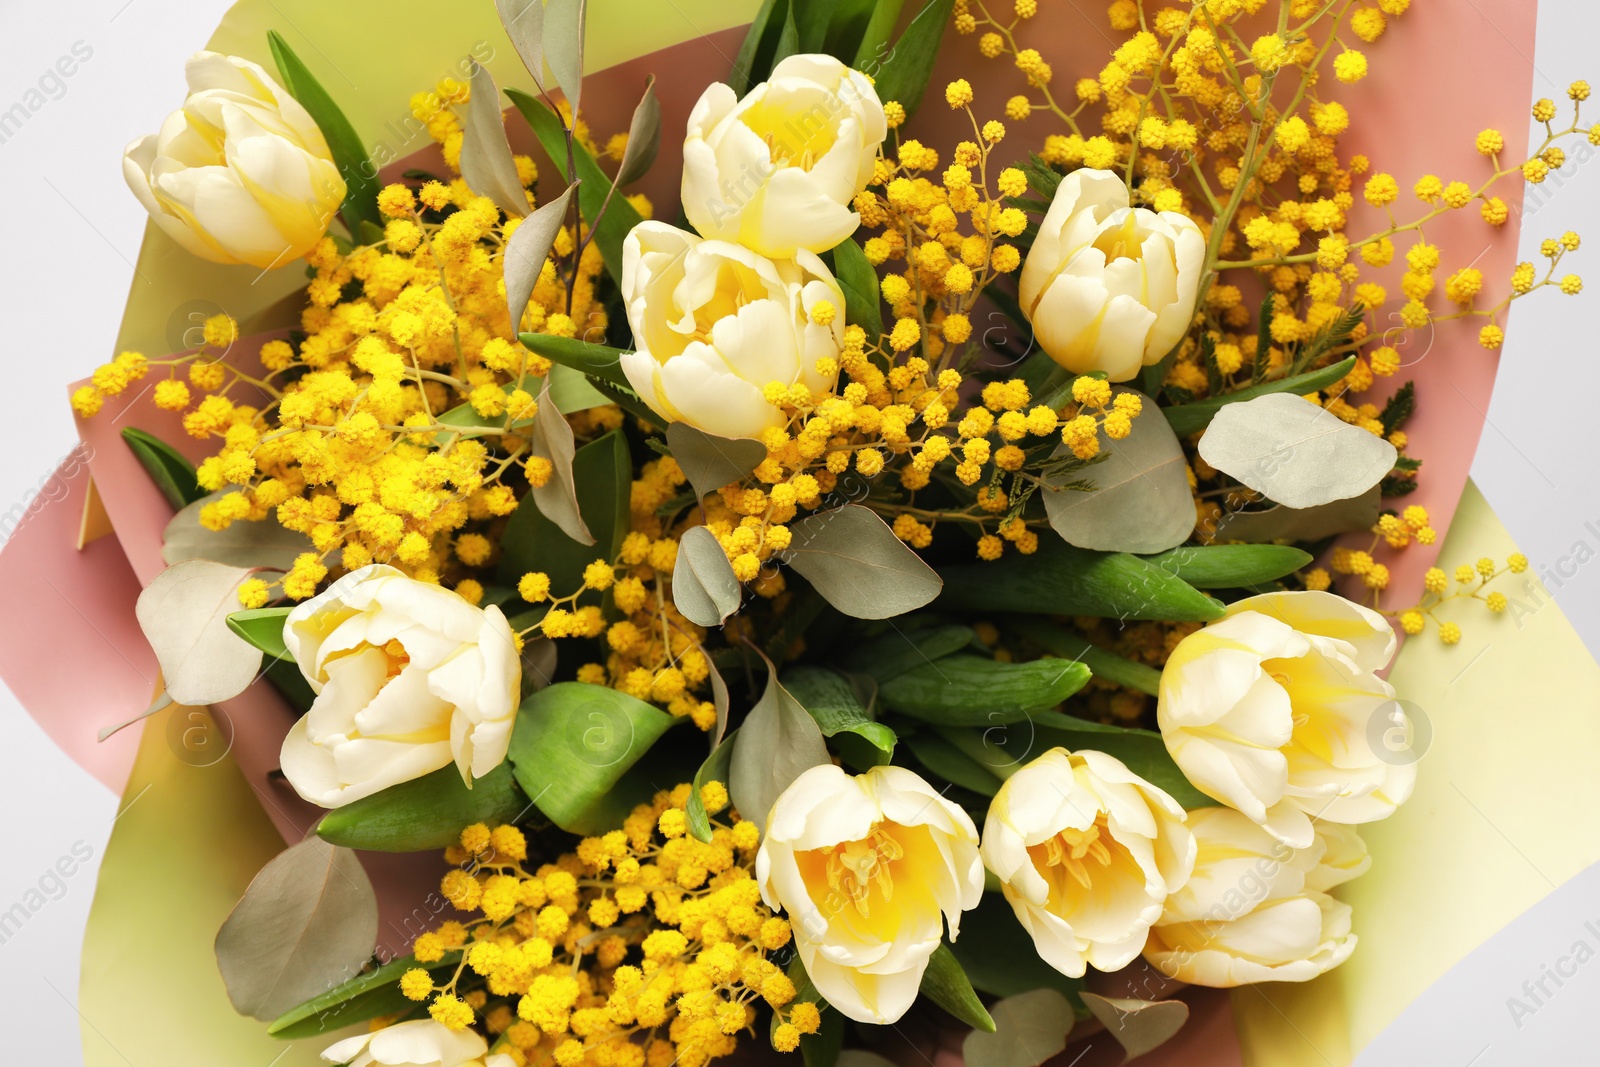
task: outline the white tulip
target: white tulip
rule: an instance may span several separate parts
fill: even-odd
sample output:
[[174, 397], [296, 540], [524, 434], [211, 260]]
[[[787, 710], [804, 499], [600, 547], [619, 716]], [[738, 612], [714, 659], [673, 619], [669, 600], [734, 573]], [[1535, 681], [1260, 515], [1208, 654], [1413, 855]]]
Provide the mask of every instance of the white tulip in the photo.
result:
[[185, 64], [189, 93], [183, 108], [168, 115], [159, 132], [132, 142], [125, 151], [123, 173], [130, 188], [161, 229], [194, 255], [223, 264], [245, 263], [263, 269], [284, 265], [306, 253], [322, 238], [345, 196], [346, 184], [331, 156], [323, 135], [304, 108], [256, 64], [235, 56], [199, 51]]
[[1039, 344], [1059, 365], [1076, 374], [1104, 371], [1114, 383], [1131, 379], [1144, 367], [1158, 362], [1181, 341], [1193, 320], [1206, 243], [1197, 225], [1183, 214], [1130, 207], [1129, 192], [1121, 177], [1111, 171], [1084, 169], [1069, 173], [1060, 183], [1019, 276], [1019, 299]]
[[[833, 275], [815, 254], [802, 250], [792, 260], [774, 261], [738, 245], [705, 239], [653, 220], [636, 225], [625, 241], [621, 289], [637, 350], [622, 357], [623, 372], [644, 401], [666, 420], [686, 422], [709, 434], [730, 438], [751, 437], [784, 421], [783, 413], [763, 396], [763, 387], [774, 381], [788, 387], [801, 382], [817, 394], [831, 389], [837, 378], [819, 372], [819, 359], [838, 360], [844, 333], [844, 297]], [[835, 309], [827, 326], [812, 321], [810, 314], [823, 302]]]
[[1226, 616], [1181, 640], [1161, 673], [1157, 719], [1169, 752], [1191, 782], [1208, 795], [1236, 809], [1293, 848], [1311, 845], [1314, 818], [1337, 823], [1362, 823], [1385, 818], [1411, 794], [1415, 779], [1414, 761], [1396, 758], [1374, 744], [1404, 712], [1391, 686], [1375, 673], [1388, 665], [1397, 646], [1392, 628], [1379, 614], [1328, 592], [1272, 592], [1233, 603]]
[[855, 1021], [882, 1024], [896, 1022], [914, 1002], [930, 956], [940, 944], [945, 922], [952, 942], [957, 938], [961, 913], [978, 905], [984, 884], [977, 831], [967, 814], [909, 769], [883, 765], [855, 778], [831, 763], [806, 770], [783, 792], [772, 808], [756, 862], [756, 877], [767, 905], [788, 912], [798, 953], [812, 982], [833, 1008]]
[[1184, 883], [1195, 860], [1195, 844], [1184, 824], [1184, 810], [1169, 795], [1134, 774], [1120, 761], [1099, 751], [1054, 748], [1010, 776], [993, 799], [984, 828], [981, 850], [986, 867], [1000, 879], [1003, 892], [1045, 962], [1070, 977], [1081, 977], [1089, 964], [1102, 971], [1119, 970], [1139, 955], [1170, 894]]
[[371, 1033], [360, 1034], [340, 1041], [324, 1050], [320, 1057], [332, 1064], [347, 1064], [351, 1067], [516, 1067], [513, 1058], [505, 1053], [487, 1054], [488, 1044], [482, 1036], [471, 1030], [453, 1031], [431, 1019], [419, 1019], [397, 1023]]
[[1309, 848], [1290, 849], [1236, 810], [1218, 807], [1189, 812], [1189, 825], [1198, 843], [1198, 855], [1190, 881], [1168, 899], [1166, 910], [1151, 933], [1144, 955], [1164, 976], [1193, 984], [1224, 987], [1267, 981], [1307, 981], [1343, 962], [1356, 947], [1349, 906], [1326, 895], [1331, 888], [1365, 872], [1371, 863], [1364, 844], [1354, 830], [1336, 824], [1320, 823]]
[[286, 618], [283, 639], [317, 697], [310, 710], [289, 730], [280, 755], [282, 772], [304, 799], [332, 809], [455, 763], [468, 786], [498, 766], [505, 758], [519, 698], [521, 663], [512, 630], [497, 606], [479, 609], [451, 590], [412, 579], [393, 567], [374, 564], [352, 572], [328, 590], [297, 606]]
[[820, 253], [838, 244], [855, 232], [860, 218], [849, 205], [868, 185], [887, 126], [883, 106], [867, 78], [828, 55], [804, 54], [787, 57], [774, 68], [768, 81], [755, 86], [741, 101], [726, 83], [710, 84], [692, 110], [685, 138], [682, 201], [687, 219], [703, 236], [738, 243], [771, 257], [792, 257], [798, 248]]

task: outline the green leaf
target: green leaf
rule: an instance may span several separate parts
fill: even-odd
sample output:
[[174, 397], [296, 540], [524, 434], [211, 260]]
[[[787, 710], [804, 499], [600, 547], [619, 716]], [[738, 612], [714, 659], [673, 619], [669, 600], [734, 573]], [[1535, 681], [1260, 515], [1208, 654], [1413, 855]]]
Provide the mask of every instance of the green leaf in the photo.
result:
[[576, 339], [538, 333], [522, 333], [518, 337], [524, 346], [554, 362], [615, 385], [630, 388], [620, 362], [623, 350]]
[[886, 58], [889, 41], [903, 8], [904, 0], [877, 0], [854, 56], [852, 66], [869, 74], [875, 74]]
[[449, 951], [438, 962], [422, 965], [412, 956], [396, 958], [368, 972], [356, 976], [284, 1013], [269, 1025], [268, 1034], [284, 1040], [292, 1040], [319, 1035], [380, 1016], [399, 1013], [419, 1006], [399, 993], [399, 980], [406, 971], [420, 967], [435, 973], [455, 970], [461, 952]]
[[796, 52], [814, 53], [821, 52], [836, 0], [792, 0], [790, 14], [797, 31]]
[[858, 619], [885, 619], [923, 607], [937, 596], [941, 585], [939, 576], [872, 511], [860, 505], [847, 504], [839, 508], [815, 513], [791, 525], [792, 541], [782, 560], [805, 578], [835, 609]]
[[1273, 393], [1306, 394], [1317, 391], [1346, 377], [1357, 359], [1353, 356], [1326, 368], [1291, 377], [1258, 384], [1225, 395], [1161, 409], [1176, 434], [1181, 437], [1204, 430], [1218, 410], [1229, 404]]
[[896, 41], [891, 52], [874, 75], [877, 94], [882, 102], [898, 101], [904, 108], [908, 118], [917, 110], [929, 80], [945, 28], [951, 20], [955, 0], [929, 0]]
[[772, 661], [762, 654], [767, 667], [768, 683], [765, 692], [738, 729], [730, 763], [728, 786], [736, 809], [745, 818], [765, 827], [770, 809], [785, 789], [806, 770], [830, 761], [819, 725], [779, 681]]
[[613, 830], [641, 798], [617, 787], [622, 778], [676, 721], [673, 717], [629, 695], [607, 687], [577, 682], [562, 682], [537, 692], [521, 703], [508, 754], [517, 781], [535, 805], [560, 828], [574, 834], [589, 835]]
[[[951, 944], [951, 949], [976, 990], [993, 996], [1008, 997], [1043, 988], [1055, 989], [1073, 1003], [1086, 984], [1083, 978], [1068, 978], [1040, 959], [1030, 935], [1019, 922], [1012, 907], [999, 892], [985, 892], [977, 908], [962, 914], [959, 937]], [[1086, 1017], [1088, 1013], [1079, 1007], [1068, 1009]]]
[[1189, 1006], [1181, 1000], [1153, 1001], [1107, 997], [1085, 992], [1083, 999], [1088, 1008], [1125, 1050], [1124, 1063], [1152, 1051], [1175, 1035], [1189, 1017]]
[[902, 629], [896, 626], [876, 637], [841, 651], [840, 665], [843, 670], [867, 674], [882, 683], [916, 667], [929, 663], [970, 646], [977, 636], [971, 627], [958, 624], [945, 624]]
[[553, 596], [567, 596], [581, 588], [583, 568], [598, 559], [615, 560], [626, 532], [632, 480], [631, 458], [621, 430], [611, 432], [576, 451], [571, 467], [581, 515], [596, 543], [587, 546], [569, 537], [559, 526], [525, 501], [512, 515], [501, 538], [503, 556], [497, 572], [500, 583], [515, 586], [525, 572], [540, 571], [550, 574]]
[[754, 83], [765, 78], [772, 65], [771, 56], [786, 25], [788, 10], [788, 0], [765, 0], [751, 25], [736, 57], [728, 82], [736, 94], [742, 97]]
[[1157, 695], [1161, 671], [1155, 668], [1129, 660], [1092, 644], [1079, 635], [1068, 630], [1061, 625], [1039, 617], [1015, 616], [1005, 620], [1006, 627], [1050, 654], [1084, 662], [1095, 677], [1152, 695]]
[[348, 189], [340, 211], [350, 232], [356, 233], [362, 220], [381, 226], [383, 221], [377, 205], [379, 186], [376, 167], [371, 162], [361, 139], [342, 111], [282, 36], [275, 31], [268, 30], [269, 46], [286, 90], [302, 105], [324, 135], [331, 157]]
[[784, 685], [816, 721], [824, 736], [832, 737], [843, 732], [853, 733], [863, 738], [881, 752], [886, 763], [893, 752], [897, 737], [892, 729], [874, 720], [870, 710], [871, 692], [875, 692], [876, 686], [870, 678], [861, 679], [870, 690], [866, 699], [851, 679], [836, 671], [822, 667], [805, 665], [789, 669], [783, 676]]
[[1005, 663], [973, 655], [958, 654], [912, 669], [882, 684], [879, 694], [886, 707], [909, 717], [943, 726], [992, 726], [1021, 721], [1037, 711], [1052, 708], [1083, 687], [1091, 675], [1086, 665], [1066, 659], [1045, 659], [1022, 663]]
[[[579, 144], [573, 143], [573, 154], [576, 165], [576, 177], [580, 182], [578, 195], [582, 216], [593, 228], [593, 241], [600, 249], [608, 272], [619, 285], [622, 275], [622, 247], [627, 234], [644, 219], [622, 194], [606, 199], [612, 183], [591, 154]], [[506, 94], [527, 120], [541, 144], [554, 163], [563, 180], [567, 180], [567, 144], [561, 121], [538, 99], [522, 91], [508, 88]], [[603, 204], [605, 214], [595, 221]]]
[[462, 828], [479, 821], [491, 824], [512, 822], [527, 810], [527, 800], [518, 789], [508, 764], [501, 764], [467, 788], [457, 767], [453, 764], [330, 811], [317, 826], [318, 835], [330, 843], [356, 849], [386, 852], [414, 852], [441, 849], [457, 841]]
[[790, 0], [785, 13], [784, 21], [771, 57], [770, 69], [775, 69], [785, 59], [801, 52], [800, 32], [796, 20], [795, 7], [804, 0]]
[[860, 326], [866, 333], [869, 343], [880, 337], [883, 331], [880, 307], [879, 279], [861, 247], [852, 239], [847, 239], [832, 250], [834, 272], [844, 294], [846, 321], [850, 324]]
[[134, 427], [125, 427], [121, 432], [122, 437], [173, 509], [180, 509], [205, 497], [208, 493], [198, 484], [194, 466], [173, 448], [153, 435]]
[[701, 842], [711, 842], [712, 828], [701, 794], [702, 787], [713, 780], [727, 785], [733, 747], [733, 734], [722, 740], [700, 767], [693, 780], [693, 789], [686, 808], [687, 823], [690, 833]]
[[1060, 746], [1072, 751], [1087, 749], [1100, 751], [1119, 759], [1133, 772], [1167, 793], [1184, 808], [1189, 810], [1215, 806], [1217, 802], [1193, 786], [1172, 759], [1160, 734], [1146, 730], [1120, 727], [1080, 720], [1068, 715], [1043, 715], [1035, 720], [1035, 737], [1013, 737], [1004, 731], [993, 731], [992, 743], [1016, 752], [1019, 759], [1038, 755], [1049, 747]]
[[671, 579], [672, 601], [680, 612], [693, 623], [708, 629], [719, 627], [740, 608], [743, 590], [720, 543], [706, 526], [694, 526], [680, 537], [675, 567]]
[[1031, 556], [1011, 554], [998, 561], [956, 565], [942, 570], [945, 586], [938, 606], [952, 610], [1021, 612], [1057, 615], [1086, 615], [1127, 620], [1208, 621], [1224, 615], [1224, 606], [1161, 568], [1137, 556], [1123, 553], [1102, 553], [1076, 548], [1051, 535], [1041, 539], [1039, 550]]
[[732, 483], [740, 481], [750, 474], [767, 456], [767, 447], [758, 440], [724, 438], [708, 434], [684, 422], [673, 422], [666, 428], [666, 439], [669, 450], [698, 496], [702, 497]]
[[277, 659], [294, 662], [294, 657], [288, 650], [283, 638], [284, 623], [292, 608], [286, 606], [243, 610], [231, 613], [226, 620], [229, 629], [254, 647]]
[[1379, 417], [1386, 438], [1407, 421], [1415, 409], [1415, 381], [1407, 381], [1388, 399]]
[[308, 711], [314, 702], [315, 694], [294, 661], [267, 657], [264, 662], [264, 670], [267, 680], [296, 711], [302, 714]]
[[905, 736], [901, 739], [914, 757], [929, 771], [935, 775], [964, 788], [988, 797], [994, 797], [1003, 781], [992, 768], [981, 762], [940, 734], [929, 731], [919, 731]]
[[991, 1011], [996, 1025], [995, 1033], [972, 1031], [963, 1042], [963, 1059], [965, 1063], [982, 1064], [986, 1067], [1036, 1067], [1065, 1049], [1068, 1036], [1076, 1021], [1070, 1002], [1060, 991], [1049, 988], [1039, 988], [1008, 997], [992, 1005]]
[[1249, 589], [1269, 584], [1308, 565], [1314, 558], [1308, 553], [1289, 546], [1267, 545], [1210, 545], [1180, 547], [1161, 554], [1144, 557], [1150, 562], [1166, 570], [1198, 589]]
[[994, 1033], [997, 1025], [977, 996], [962, 967], [948, 945], [941, 943], [931, 956], [920, 986], [921, 993], [962, 1022], [986, 1033]]
[[876, 0], [836, 0], [831, 4], [821, 4], [817, 6], [832, 9], [824, 39], [819, 50], [833, 56], [848, 65], [853, 63], [865, 32], [878, 5]]

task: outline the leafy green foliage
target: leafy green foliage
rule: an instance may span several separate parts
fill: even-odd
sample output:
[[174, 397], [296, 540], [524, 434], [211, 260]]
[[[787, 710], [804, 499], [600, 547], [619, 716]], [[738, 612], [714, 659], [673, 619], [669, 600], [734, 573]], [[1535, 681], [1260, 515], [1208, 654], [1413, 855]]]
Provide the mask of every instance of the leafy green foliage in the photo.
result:
[[1258, 384], [1222, 396], [1161, 408], [1173, 430], [1181, 437], [1204, 430], [1217, 412], [1225, 405], [1273, 393], [1307, 394], [1324, 388], [1344, 378], [1355, 365], [1356, 357], [1352, 356], [1322, 369]]
[[363, 220], [381, 226], [383, 221], [377, 205], [379, 188], [378, 171], [369, 158], [362, 140], [335, 101], [280, 34], [268, 30], [269, 46], [285, 87], [306, 110], [324, 136], [332, 159], [348, 187], [340, 213], [351, 233], [356, 234]]
[[330, 811], [317, 826], [318, 835], [332, 844], [364, 850], [387, 852], [414, 852], [441, 849], [457, 841], [461, 828], [476, 822], [509, 823], [527, 811], [527, 800], [514, 781], [510, 765], [502, 764], [467, 787], [453, 764]]
[[526, 501], [513, 513], [502, 537], [502, 558], [497, 575], [503, 584], [515, 586], [525, 572], [542, 571], [550, 576], [553, 595], [566, 596], [581, 587], [584, 567], [598, 559], [615, 560], [627, 530], [629, 499], [632, 481], [632, 466], [625, 438], [620, 430], [611, 432], [577, 450], [571, 466], [580, 512], [596, 543], [587, 546], [569, 537], [561, 528]]
[[207, 493], [198, 483], [194, 466], [171, 446], [145, 431], [126, 426], [121, 432], [121, 436], [169, 504], [177, 510], [206, 497]]

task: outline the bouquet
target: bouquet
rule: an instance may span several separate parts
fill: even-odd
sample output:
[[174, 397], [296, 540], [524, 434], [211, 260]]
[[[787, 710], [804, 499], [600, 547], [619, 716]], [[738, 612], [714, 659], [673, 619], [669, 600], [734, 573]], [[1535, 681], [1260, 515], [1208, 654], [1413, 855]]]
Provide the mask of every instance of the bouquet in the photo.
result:
[[[1475, 174], [1398, 176], [1348, 147], [1349, 97], [1393, 20], [1439, 18], [1404, 1], [1216, 0], [1167, 7], [1117, 0], [1101, 18], [1113, 49], [1093, 66], [1071, 67], [1025, 43], [1048, 2], [766, 0], [725, 68], [669, 68], [637, 87], [628, 121], [597, 126], [583, 0], [498, 0], [496, 10], [523, 69], [498, 86], [486, 50], [407, 102], [436, 147], [399, 161], [367, 149], [328, 82], [274, 29], [268, 67], [215, 51], [191, 59], [184, 107], [125, 153], [124, 174], [158, 229], [189, 256], [283, 280], [279, 325], [252, 334], [218, 308], [171, 354], [121, 353], [71, 394], [86, 427], [141, 390], [188, 441], [133, 427], [116, 430], [173, 510], [136, 610], [162, 679], [145, 718], [255, 698], [295, 709], [236, 726], [235, 757], [318, 811], [314, 831], [265, 864], [215, 934], [215, 962], [233, 1007], [279, 1039], [312, 1038], [331, 1064], [653, 1067], [800, 1052], [806, 1065], [873, 1064], [942, 1042], [973, 1064], [1031, 1067], [1100, 1030], [1140, 1056], [1181, 1032], [1198, 988], [1312, 981], [1357, 950], [1351, 908], [1334, 891], [1371, 865], [1361, 833], [1412, 795], [1429, 720], [1386, 676], [1402, 635], [1455, 645], [1466, 612], [1505, 613], [1522, 555], [1430, 566], [1442, 518], [1402, 499], [1427, 481], [1432, 456], [1412, 445], [1411, 339], [1461, 321], [1491, 353], [1503, 343], [1509, 303], [1542, 288], [1577, 295], [1570, 231], [1501, 280], [1444, 255], [1428, 234], [1465, 215], [1493, 241], [1516, 181], [1539, 183], [1600, 132], [1580, 122], [1585, 82], [1531, 111], [1548, 136], [1525, 158], [1513, 133], [1482, 129]], [[421, 884], [426, 909], [395, 910]]]

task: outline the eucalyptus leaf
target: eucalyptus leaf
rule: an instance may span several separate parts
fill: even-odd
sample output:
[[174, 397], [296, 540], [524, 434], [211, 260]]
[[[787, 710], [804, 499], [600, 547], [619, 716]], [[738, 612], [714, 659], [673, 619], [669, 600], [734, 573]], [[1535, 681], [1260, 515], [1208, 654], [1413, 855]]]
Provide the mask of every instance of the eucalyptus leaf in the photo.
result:
[[529, 811], [528, 801], [516, 784], [508, 764], [503, 763], [467, 787], [454, 763], [417, 778], [390, 787], [330, 811], [317, 826], [318, 836], [332, 844], [369, 851], [410, 852], [439, 850], [457, 842], [462, 828], [480, 821], [492, 825], [512, 822]]
[[238, 695], [254, 680], [261, 668], [262, 651], [239, 639], [228, 627], [228, 614], [239, 609], [238, 586], [253, 575], [251, 570], [203, 560], [186, 560], [163, 570], [137, 598], [136, 617], [160, 664], [167, 692], [176, 703], [199, 707]]
[[874, 73], [876, 93], [882, 101], [899, 101], [908, 117], [914, 114], [927, 87], [945, 28], [950, 23], [955, 0], [928, 0], [897, 40], [889, 54]]
[[194, 466], [172, 447], [153, 435], [133, 427], [125, 427], [121, 432], [122, 437], [173, 509], [181, 509], [206, 495], [205, 490], [198, 485]]
[[802, 705], [780, 684], [774, 664], [762, 654], [767, 666], [768, 680], [766, 690], [734, 735], [728, 786], [735, 807], [743, 817], [765, 827], [769, 810], [781, 794], [803, 771], [830, 761], [820, 727]]
[[487, 197], [509, 217], [520, 218], [528, 214], [528, 203], [506, 133], [500, 106], [500, 92], [490, 71], [474, 61], [471, 78], [471, 94], [468, 102], [459, 159], [459, 169], [469, 188], [474, 192]]
[[1292, 508], [1309, 508], [1357, 496], [1373, 488], [1393, 469], [1399, 452], [1389, 442], [1296, 395], [1279, 393], [1224, 407], [1211, 422], [1199, 444], [1199, 455], [1212, 466], [1282, 505]]
[[533, 455], [547, 460], [551, 465], [551, 474], [543, 485], [530, 487], [529, 495], [540, 513], [556, 525], [572, 541], [581, 545], [593, 545], [596, 541], [581, 513], [574, 474], [575, 439], [570, 425], [553, 400], [548, 378], [541, 392], [528, 444]]
[[1314, 558], [1310, 554], [1289, 545], [1229, 545], [1185, 546], [1147, 559], [1199, 589], [1249, 589], [1269, 584], [1310, 564]]
[[845, 614], [858, 619], [886, 619], [918, 609], [940, 595], [941, 578], [872, 511], [860, 505], [847, 504], [839, 508], [813, 514], [792, 524], [792, 541], [782, 560], [807, 579], [829, 604]]
[[[1145, 414], [1133, 420], [1130, 434], [1119, 441], [1100, 431], [1101, 460], [1084, 470], [1045, 478], [1043, 500], [1052, 528], [1070, 544], [1087, 549], [1143, 554], [1164, 551], [1185, 542], [1194, 530], [1196, 513], [1184, 453], [1176, 435], [1164, 419], [1154, 417], [1155, 403], [1133, 390], [1118, 388], [1117, 394], [1130, 394], [1142, 399]], [[1062, 487], [1067, 478], [1092, 483], [1093, 489], [1083, 490]], [[1051, 458], [1073, 455], [1067, 445], [1059, 444]]]
[[956, 654], [910, 670], [882, 684], [880, 691], [881, 700], [890, 710], [919, 720], [945, 726], [993, 726], [1022, 721], [1035, 712], [1056, 706], [1087, 683], [1091, 670], [1075, 660], [1049, 658], [1020, 663], [1006, 663], [974, 655]]
[[644, 175], [656, 159], [660, 143], [661, 109], [659, 101], [654, 92], [655, 78], [652, 74], [647, 79], [644, 93], [632, 116], [625, 149], [614, 182], [619, 187], [631, 183]]
[[504, 281], [511, 324], [519, 330], [524, 313], [553, 245], [565, 221], [569, 201], [578, 185], [574, 182], [557, 197], [541, 205], [519, 225], [507, 242], [503, 254]]
[[232, 1005], [239, 1013], [270, 1021], [359, 971], [371, 954], [378, 930], [378, 906], [370, 881], [354, 853], [312, 837], [280, 853], [258, 873], [217, 934], [214, 944], [218, 965]]
[[223, 490], [189, 504], [172, 518], [162, 533], [162, 558], [168, 565], [198, 559], [240, 567], [288, 571], [300, 554], [313, 551], [312, 543], [302, 534], [286, 529], [272, 515], [259, 521], [237, 520], [221, 531], [211, 530], [202, 525], [199, 515], [204, 506], [226, 495], [229, 490]]
[[574, 122], [579, 112], [584, 66], [584, 54], [587, 0], [548, 0], [545, 14], [543, 40], [545, 59], [570, 106]]
[[860, 326], [866, 333], [869, 341], [880, 337], [883, 332], [880, 305], [879, 279], [861, 246], [852, 239], [847, 239], [832, 250], [834, 273], [844, 295], [846, 320], [850, 324]]
[[1107, 997], [1085, 992], [1082, 997], [1089, 1010], [1105, 1027], [1107, 1032], [1121, 1044], [1125, 1051], [1124, 1063], [1150, 1052], [1174, 1036], [1190, 1016], [1188, 1005], [1180, 1000], [1152, 1001]]
[[887, 726], [874, 720], [871, 711], [872, 698], [876, 693], [876, 684], [869, 678], [858, 676], [868, 686], [865, 700], [862, 686], [836, 671], [819, 666], [803, 665], [786, 670], [782, 677], [785, 687], [816, 721], [826, 738], [846, 731], [858, 735], [879, 750], [886, 759], [892, 756], [896, 740], [895, 732]]
[[543, 88], [545, 63], [543, 38], [545, 14], [544, 0], [495, 0], [498, 14], [512, 44], [536, 84]]
[[560, 828], [570, 833], [589, 835], [614, 830], [636, 799], [614, 790], [623, 776], [676, 721], [672, 716], [616, 689], [577, 682], [560, 682], [532, 695], [520, 706], [508, 753], [516, 780], [535, 805]]
[[701, 497], [747, 477], [767, 456], [767, 447], [757, 440], [724, 438], [710, 435], [684, 422], [673, 422], [666, 429], [667, 446], [697, 495]]
[[1232, 404], [1248, 401], [1260, 396], [1278, 393], [1288, 393], [1301, 396], [1320, 390], [1343, 379], [1355, 365], [1356, 357], [1352, 356], [1326, 368], [1268, 382], [1264, 382], [1230, 393], [1186, 404], [1164, 407], [1161, 410], [1176, 433], [1181, 437], [1203, 430], [1220, 410]]
[[598, 559], [615, 560], [626, 532], [632, 469], [626, 441], [620, 431], [613, 431], [577, 450], [570, 465], [580, 513], [592, 539], [589, 544], [573, 538], [538, 508], [523, 504], [513, 513], [501, 537], [502, 557], [496, 574], [502, 583], [514, 587], [525, 573], [539, 571], [550, 575], [553, 595], [561, 598], [581, 589], [583, 568]]
[[459, 960], [460, 951], [448, 951], [439, 961], [424, 965], [411, 956], [400, 957], [352, 978], [304, 1002], [280, 1016], [268, 1026], [268, 1034], [283, 1040], [292, 1040], [319, 1035], [380, 1016], [401, 1013], [416, 1006], [399, 991], [399, 980], [406, 971], [421, 967], [433, 972], [453, 972]]
[[97, 735], [97, 740], [102, 742], [129, 726], [141, 721], [173, 704], [173, 698], [163, 690], [153, 699], [151, 704], [144, 710], [128, 719], [101, 729]]
[[362, 221], [381, 226], [383, 220], [377, 205], [379, 188], [378, 169], [372, 164], [361, 138], [337, 104], [283, 37], [274, 30], [268, 30], [269, 48], [279, 71], [284, 86], [315, 122], [327, 144], [330, 157], [346, 185], [346, 193], [340, 211], [351, 234], [358, 234]]
[[285, 606], [240, 610], [228, 615], [226, 621], [228, 628], [252, 646], [275, 658], [292, 662], [294, 658], [287, 648], [283, 636], [285, 621], [292, 608]]
[[711, 842], [712, 830], [708, 813], [701, 795], [702, 788], [711, 781], [718, 781], [727, 785], [735, 736], [731, 735], [721, 741], [698, 770], [693, 781], [693, 788], [686, 806], [686, 818], [690, 833], [701, 842]]
[[694, 526], [681, 536], [672, 577], [672, 601], [679, 611], [696, 625], [709, 629], [720, 626], [739, 609], [743, 591], [724, 550], [714, 534], [704, 526]]
[[1363, 494], [1312, 508], [1297, 509], [1279, 505], [1263, 511], [1237, 511], [1225, 514], [1219, 521], [1213, 536], [1220, 541], [1237, 541], [1255, 544], [1275, 541], [1314, 542], [1336, 534], [1369, 529], [1377, 523], [1381, 507], [1381, 488], [1375, 485]]
[[1002, 999], [989, 1007], [997, 1029], [992, 1034], [974, 1030], [967, 1035], [963, 1044], [963, 1060], [969, 1064], [982, 1064], [986, 1067], [1036, 1067], [1065, 1049], [1068, 1036], [1076, 1021], [1071, 1005], [1062, 992], [1049, 988], [1039, 988]]
[[941, 943], [934, 951], [923, 974], [920, 987], [921, 993], [960, 1021], [980, 1032], [993, 1033], [996, 1029], [996, 1023], [977, 996], [961, 965], [947, 944]]

